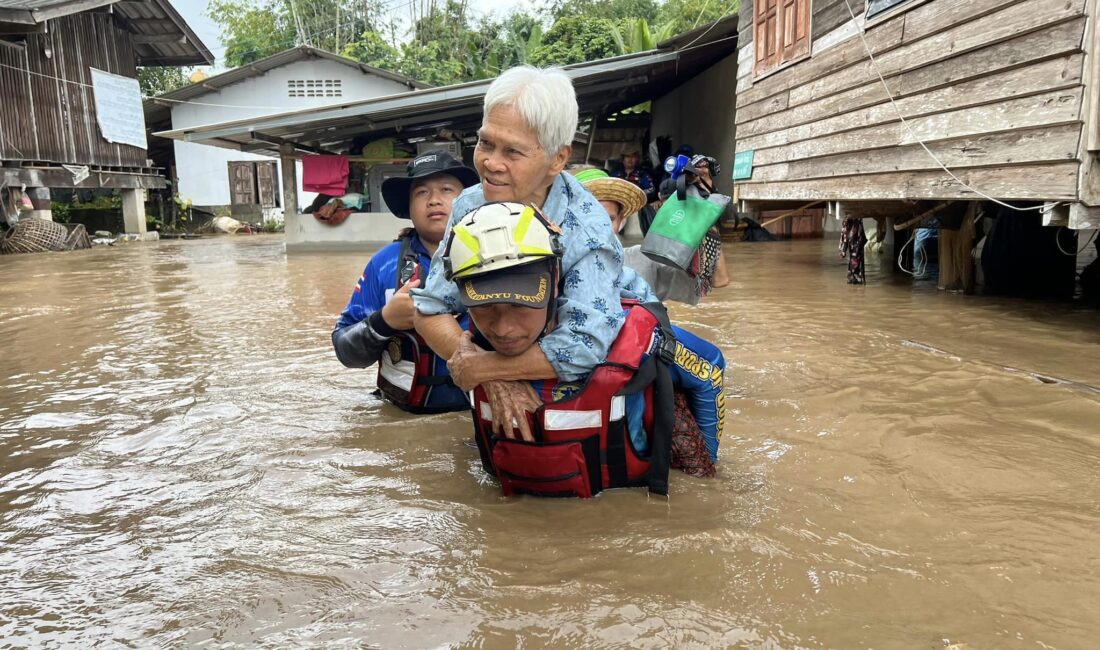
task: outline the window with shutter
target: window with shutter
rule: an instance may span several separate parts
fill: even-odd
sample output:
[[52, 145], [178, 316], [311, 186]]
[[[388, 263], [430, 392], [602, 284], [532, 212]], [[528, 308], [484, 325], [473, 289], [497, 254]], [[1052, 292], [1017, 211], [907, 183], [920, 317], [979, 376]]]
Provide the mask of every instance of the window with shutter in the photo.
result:
[[809, 54], [810, 42], [811, 0], [756, 0], [754, 6], [754, 36], [755, 58], [754, 74], [757, 76], [774, 68]]
[[868, 0], [866, 15], [868, 19], [884, 12], [896, 6], [909, 1], [910, 0]]

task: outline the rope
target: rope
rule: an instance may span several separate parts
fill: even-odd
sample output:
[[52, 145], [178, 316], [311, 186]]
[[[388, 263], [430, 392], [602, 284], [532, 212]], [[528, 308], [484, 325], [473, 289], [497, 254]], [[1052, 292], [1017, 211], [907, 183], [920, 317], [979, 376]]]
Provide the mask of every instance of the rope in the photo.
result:
[[995, 198], [966, 183], [948, 168], [941, 160], [916, 134], [903, 114], [894, 97], [877, 62], [874, 57], [865, 35], [865, 24], [860, 24], [848, 0], [844, 0], [846, 6], [853, 21], [859, 28], [858, 33], [869, 60], [885, 91], [890, 102], [898, 116], [900, 121], [912, 137], [932, 159], [949, 177], [960, 185], [985, 199], [1009, 209], [1021, 212], [1036, 211], [1044, 213], [1051, 211], [1062, 202], [1054, 203], [1048, 207], [1042, 206], [1021, 207], [1015, 206]]

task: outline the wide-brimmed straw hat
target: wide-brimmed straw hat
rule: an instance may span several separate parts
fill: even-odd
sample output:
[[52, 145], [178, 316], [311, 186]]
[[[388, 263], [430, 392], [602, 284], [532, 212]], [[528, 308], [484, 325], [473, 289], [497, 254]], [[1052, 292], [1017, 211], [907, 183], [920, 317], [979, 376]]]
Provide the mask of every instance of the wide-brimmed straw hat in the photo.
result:
[[624, 179], [611, 177], [603, 169], [591, 168], [574, 172], [575, 178], [580, 182], [599, 200], [613, 201], [622, 206], [622, 213], [624, 217], [630, 216], [643, 208], [648, 201], [645, 192], [632, 183]]

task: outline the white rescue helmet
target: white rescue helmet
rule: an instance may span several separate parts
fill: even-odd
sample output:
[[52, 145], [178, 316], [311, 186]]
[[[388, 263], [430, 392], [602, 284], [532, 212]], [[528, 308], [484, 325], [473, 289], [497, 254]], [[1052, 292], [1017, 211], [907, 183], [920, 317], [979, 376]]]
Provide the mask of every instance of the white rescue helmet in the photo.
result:
[[446, 279], [455, 281], [560, 257], [563, 251], [559, 240], [560, 229], [552, 223], [533, 205], [514, 202], [497, 202], [485, 204], [469, 212], [452, 227], [445, 249], [443, 260]]

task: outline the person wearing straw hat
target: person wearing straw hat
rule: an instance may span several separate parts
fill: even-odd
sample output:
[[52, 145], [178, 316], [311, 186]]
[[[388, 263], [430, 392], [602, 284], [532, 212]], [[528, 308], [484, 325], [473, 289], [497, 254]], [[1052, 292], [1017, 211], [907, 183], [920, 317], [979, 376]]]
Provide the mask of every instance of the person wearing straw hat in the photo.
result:
[[[600, 201], [610, 217], [613, 231], [619, 236], [629, 217], [646, 206], [646, 196], [640, 188], [624, 179], [609, 176], [604, 170], [594, 167], [579, 166], [569, 171]], [[693, 305], [699, 303], [700, 295], [698, 281], [683, 270], [673, 266], [659, 263], [642, 253], [640, 245], [624, 247], [623, 267], [631, 268], [648, 283], [656, 295], [663, 301], [675, 301]]]

